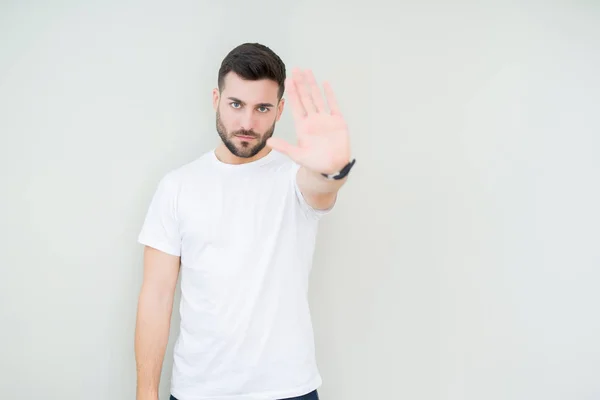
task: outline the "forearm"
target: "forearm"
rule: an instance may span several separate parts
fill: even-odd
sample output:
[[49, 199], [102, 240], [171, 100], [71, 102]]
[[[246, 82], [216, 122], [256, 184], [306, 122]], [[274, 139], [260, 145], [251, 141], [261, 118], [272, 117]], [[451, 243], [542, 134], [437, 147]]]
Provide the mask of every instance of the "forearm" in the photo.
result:
[[332, 180], [328, 179], [319, 173], [310, 170], [304, 167], [301, 167], [298, 172], [298, 184], [302, 192], [306, 195], [314, 196], [325, 195], [332, 195], [337, 193], [341, 187], [345, 184], [347, 177], [339, 180]]
[[154, 291], [143, 287], [139, 297], [135, 339], [135, 350], [137, 373], [137, 400], [157, 400], [161, 371], [169, 336], [170, 324], [173, 302], [173, 296], [168, 294], [156, 295]]
[[303, 167], [298, 170], [297, 177], [298, 186], [303, 196], [309, 205], [317, 209], [325, 210], [331, 208], [336, 202], [338, 192], [348, 178], [344, 178], [339, 180], [329, 180], [320, 174]]

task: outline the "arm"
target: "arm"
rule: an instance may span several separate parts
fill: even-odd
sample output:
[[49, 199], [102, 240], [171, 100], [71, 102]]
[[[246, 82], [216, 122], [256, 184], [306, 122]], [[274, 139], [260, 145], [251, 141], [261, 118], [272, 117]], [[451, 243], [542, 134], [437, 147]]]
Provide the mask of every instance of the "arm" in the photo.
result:
[[303, 72], [298, 69], [294, 69], [292, 77], [286, 80], [286, 87], [291, 102], [297, 137], [297, 145], [292, 145], [280, 138], [270, 137], [267, 142], [268, 146], [285, 154], [295, 161], [300, 167], [296, 177], [298, 186], [307, 203], [315, 209], [328, 209], [334, 205], [339, 189], [347, 182], [347, 177], [339, 180], [330, 180], [322, 176], [322, 173], [333, 174], [338, 172], [347, 165], [350, 160], [350, 153], [349, 132], [345, 121], [340, 111], [331, 86], [327, 83], [323, 84], [327, 106], [311, 70]]
[[314, 172], [305, 167], [301, 167], [298, 171], [297, 176], [297, 182], [301, 192], [309, 205], [316, 209], [323, 210], [328, 209], [334, 205], [336, 200], [339, 189], [343, 186], [347, 179], [347, 177], [339, 180], [328, 180], [319, 173]]
[[139, 297], [137, 315], [135, 335], [135, 352], [137, 372], [137, 400], [158, 400], [158, 390], [163, 361], [168, 341], [174, 296], [179, 270], [180, 261], [179, 257], [170, 255], [150, 247], [146, 246], [144, 250], [144, 274], [142, 286]]

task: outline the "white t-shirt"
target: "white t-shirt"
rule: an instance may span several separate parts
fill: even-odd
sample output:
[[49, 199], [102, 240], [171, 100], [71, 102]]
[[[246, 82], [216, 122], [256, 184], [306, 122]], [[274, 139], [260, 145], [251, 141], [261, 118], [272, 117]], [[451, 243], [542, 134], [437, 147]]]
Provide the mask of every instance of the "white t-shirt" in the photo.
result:
[[181, 274], [180, 333], [175, 344], [171, 393], [180, 400], [269, 400], [299, 396], [318, 388], [322, 382], [316, 362], [312, 324], [307, 293], [319, 218], [331, 210], [315, 210], [306, 203], [296, 183], [297, 164], [284, 155], [273, 150], [266, 156], [256, 161], [240, 165], [225, 164], [217, 159], [213, 149], [194, 161], [167, 173], [160, 182], [152, 200], [138, 242], [181, 257]]

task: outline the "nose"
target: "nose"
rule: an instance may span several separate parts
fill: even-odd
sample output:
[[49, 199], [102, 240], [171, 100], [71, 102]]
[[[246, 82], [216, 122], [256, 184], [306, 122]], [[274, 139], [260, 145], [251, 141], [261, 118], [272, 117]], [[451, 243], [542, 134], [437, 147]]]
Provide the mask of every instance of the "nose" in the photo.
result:
[[240, 122], [241, 129], [248, 130], [253, 130], [255, 125], [255, 120], [253, 110], [249, 109], [247, 110], [245, 110], [245, 111], [241, 117]]

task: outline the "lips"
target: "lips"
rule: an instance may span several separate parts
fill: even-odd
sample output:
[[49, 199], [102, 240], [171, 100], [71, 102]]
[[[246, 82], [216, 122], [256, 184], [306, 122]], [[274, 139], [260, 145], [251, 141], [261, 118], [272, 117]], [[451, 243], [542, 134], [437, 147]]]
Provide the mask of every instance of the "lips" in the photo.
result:
[[250, 136], [238, 135], [234, 135], [237, 137], [244, 140], [254, 140], [255, 138], [256, 137]]

